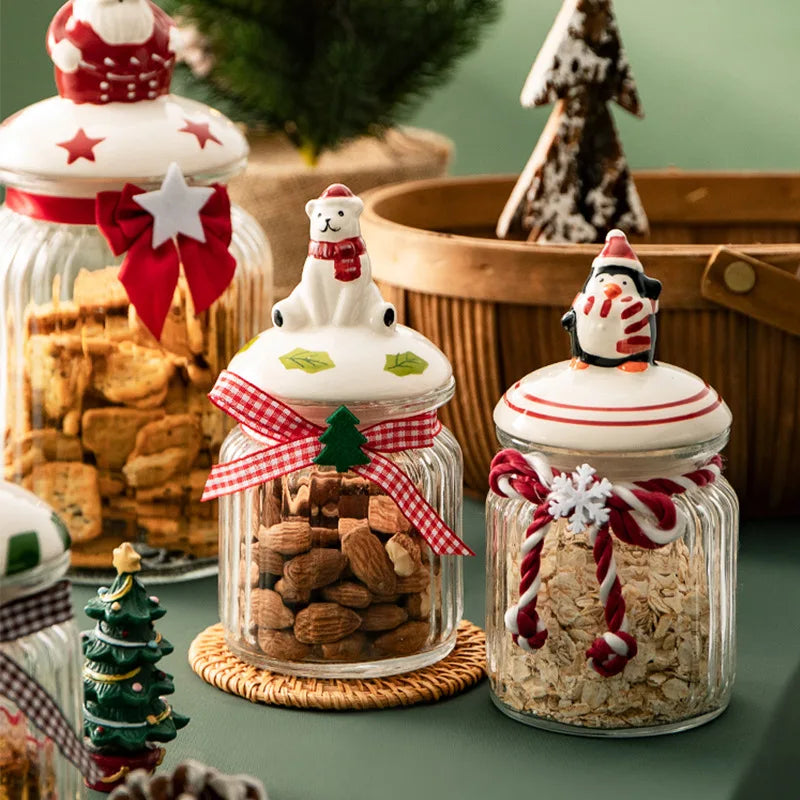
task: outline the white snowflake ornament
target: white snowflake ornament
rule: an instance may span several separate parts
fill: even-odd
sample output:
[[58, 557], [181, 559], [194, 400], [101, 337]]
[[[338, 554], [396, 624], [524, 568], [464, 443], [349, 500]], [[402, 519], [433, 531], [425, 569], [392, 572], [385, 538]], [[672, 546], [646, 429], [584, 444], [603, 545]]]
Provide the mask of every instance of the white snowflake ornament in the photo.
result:
[[606, 477], [598, 481], [595, 478], [595, 471], [589, 464], [582, 464], [571, 475], [561, 474], [553, 479], [548, 510], [554, 519], [561, 518], [569, 518], [568, 530], [574, 534], [581, 533], [588, 525], [601, 526], [608, 522], [610, 512], [606, 505], [606, 501], [612, 494], [612, 485]]

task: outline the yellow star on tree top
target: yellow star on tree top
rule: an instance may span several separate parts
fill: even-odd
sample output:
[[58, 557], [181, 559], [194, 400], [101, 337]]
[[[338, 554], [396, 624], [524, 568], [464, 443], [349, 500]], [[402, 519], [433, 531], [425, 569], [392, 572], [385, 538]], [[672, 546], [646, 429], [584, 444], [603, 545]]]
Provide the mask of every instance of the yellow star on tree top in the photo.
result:
[[135, 550], [130, 542], [125, 542], [113, 550], [113, 558], [112, 562], [118, 573], [118, 574], [139, 572], [141, 568], [141, 557]]

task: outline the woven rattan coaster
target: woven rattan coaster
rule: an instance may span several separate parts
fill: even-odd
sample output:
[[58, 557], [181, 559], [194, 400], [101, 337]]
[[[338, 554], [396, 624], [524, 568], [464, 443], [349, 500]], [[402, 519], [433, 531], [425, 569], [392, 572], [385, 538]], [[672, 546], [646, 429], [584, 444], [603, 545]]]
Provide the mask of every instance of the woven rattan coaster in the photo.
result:
[[232, 654], [225, 644], [222, 626], [218, 624], [208, 628], [196, 637], [189, 650], [189, 661], [194, 671], [206, 682], [226, 692], [239, 695], [251, 701], [280, 706], [329, 710], [363, 710], [435, 702], [466, 691], [485, 677], [485, 634], [478, 626], [463, 620], [459, 627], [456, 647], [446, 658], [431, 666], [412, 672], [388, 678], [347, 680], [304, 678], [278, 674], [249, 665]]

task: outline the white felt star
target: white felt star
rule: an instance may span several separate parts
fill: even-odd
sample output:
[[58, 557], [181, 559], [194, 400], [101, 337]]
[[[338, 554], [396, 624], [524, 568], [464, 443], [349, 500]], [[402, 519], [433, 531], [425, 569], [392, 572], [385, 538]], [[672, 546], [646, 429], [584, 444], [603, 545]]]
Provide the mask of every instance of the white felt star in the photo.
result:
[[214, 192], [212, 187], [188, 187], [178, 163], [172, 163], [159, 190], [141, 194], [134, 197], [135, 202], [152, 215], [154, 220], [152, 245], [155, 249], [176, 236], [182, 234], [202, 243], [207, 241], [200, 216], [200, 212]]

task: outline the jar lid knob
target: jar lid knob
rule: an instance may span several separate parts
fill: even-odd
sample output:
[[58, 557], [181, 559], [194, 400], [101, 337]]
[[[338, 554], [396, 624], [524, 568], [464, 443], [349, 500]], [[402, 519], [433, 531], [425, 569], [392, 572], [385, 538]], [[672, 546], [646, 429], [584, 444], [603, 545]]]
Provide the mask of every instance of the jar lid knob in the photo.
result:
[[48, 31], [47, 50], [55, 66], [55, 76], [59, 95], [76, 103], [100, 105], [112, 102], [132, 103], [151, 100], [168, 93], [179, 46], [179, 31], [173, 20], [150, 0], [131, 0], [110, 4], [104, 0], [70, 0], [55, 15]]
[[573, 359], [571, 365], [573, 369], [583, 369], [590, 365], [602, 367], [615, 367], [627, 372], [642, 372], [654, 363], [656, 338], [656, 317], [662, 285], [658, 280], [646, 276], [643, 267], [623, 231], [614, 228], [607, 235], [605, 244], [599, 255], [593, 260], [589, 277], [573, 302], [571, 309], [562, 317], [562, 324], [570, 333]]

